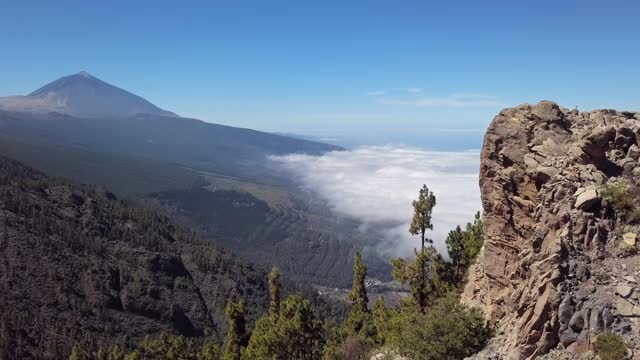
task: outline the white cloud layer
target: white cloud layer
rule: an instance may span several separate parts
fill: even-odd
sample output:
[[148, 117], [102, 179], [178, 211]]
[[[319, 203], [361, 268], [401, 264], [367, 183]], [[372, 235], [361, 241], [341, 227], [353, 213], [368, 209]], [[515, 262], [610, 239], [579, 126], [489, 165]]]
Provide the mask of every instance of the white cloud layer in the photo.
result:
[[331, 152], [322, 156], [292, 155], [271, 158], [281, 164], [297, 178], [303, 186], [324, 198], [336, 213], [356, 218], [364, 223], [363, 229], [380, 228], [384, 236], [384, 242], [377, 247], [387, 255], [406, 256], [419, 244], [419, 238], [411, 236], [408, 232], [412, 211], [411, 202], [415, 199], [422, 184], [426, 184], [436, 195], [437, 203], [433, 213], [434, 231], [428, 235], [441, 253], [446, 254], [446, 234], [457, 225], [471, 221], [475, 212], [481, 209], [478, 181], [479, 151], [459, 152], [436, 152], [404, 147], [386, 146], [370, 146], [348, 151]]

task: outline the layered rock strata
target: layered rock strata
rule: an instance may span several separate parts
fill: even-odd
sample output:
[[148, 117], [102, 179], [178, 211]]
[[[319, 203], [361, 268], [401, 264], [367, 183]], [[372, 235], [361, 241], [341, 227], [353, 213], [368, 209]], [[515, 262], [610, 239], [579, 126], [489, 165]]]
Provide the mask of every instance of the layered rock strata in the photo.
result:
[[484, 249], [471, 271], [463, 296], [464, 302], [482, 307], [488, 319], [496, 324], [497, 336], [478, 358], [513, 359], [535, 358], [551, 351], [575, 355], [589, 350], [595, 337], [606, 330], [620, 334], [631, 344], [630, 353], [640, 351], [640, 327], [640, 258], [635, 234], [640, 234], [637, 188], [640, 181], [640, 113], [600, 110], [585, 112], [563, 108], [552, 102], [543, 101], [535, 105], [526, 104], [503, 110], [494, 118], [485, 135], [481, 156], [480, 179], [486, 236]]

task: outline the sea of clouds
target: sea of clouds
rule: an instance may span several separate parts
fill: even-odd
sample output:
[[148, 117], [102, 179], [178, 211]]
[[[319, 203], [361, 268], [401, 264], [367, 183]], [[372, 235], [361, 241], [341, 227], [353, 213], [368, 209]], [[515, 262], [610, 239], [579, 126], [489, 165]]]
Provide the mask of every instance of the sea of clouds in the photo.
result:
[[446, 254], [445, 240], [449, 231], [472, 220], [475, 213], [481, 209], [478, 181], [479, 151], [449, 152], [429, 151], [401, 146], [364, 146], [353, 150], [331, 152], [321, 156], [294, 155], [271, 157], [292, 174], [300, 183], [302, 187], [313, 192], [325, 200], [336, 214], [357, 218], [363, 223], [362, 230], [379, 229], [384, 239], [377, 247], [387, 256], [409, 256], [413, 248], [419, 246], [419, 238], [409, 234], [408, 230], [412, 215], [412, 201], [416, 199], [421, 185], [425, 184], [436, 194], [437, 204], [433, 212], [433, 231], [427, 235], [434, 240], [434, 245], [442, 254]]

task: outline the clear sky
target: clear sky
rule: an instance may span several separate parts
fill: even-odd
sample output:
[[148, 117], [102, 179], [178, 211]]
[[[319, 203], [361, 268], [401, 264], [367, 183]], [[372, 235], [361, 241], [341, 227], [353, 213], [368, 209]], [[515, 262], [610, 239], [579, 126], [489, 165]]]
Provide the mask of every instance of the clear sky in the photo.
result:
[[106, 81], [143, 96], [164, 109], [203, 120], [270, 131], [289, 132], [331, 137], [351, 137], [362, 143], [389, 141], [431, 147], [478, 148], [484, 128], [499, 108], [544, 99], [556, 101], [567, 107], [585, 109], [608, 107], [640, 111], [640, 2], [611, 0], [471, 1], [303, 1], [158, 1], [0, 1], [0, 95], [25, 94], [61, 76], [85, 70]]

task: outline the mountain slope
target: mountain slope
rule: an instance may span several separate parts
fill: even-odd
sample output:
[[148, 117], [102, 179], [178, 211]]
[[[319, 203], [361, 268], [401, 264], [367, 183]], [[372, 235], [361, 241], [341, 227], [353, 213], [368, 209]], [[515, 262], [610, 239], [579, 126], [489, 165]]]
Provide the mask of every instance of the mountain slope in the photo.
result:
[[[177, 209], [176, 213], [191, 226], [220, 229], [225, 227], [247, 235], [247, 237], [217, 231], [205, 232], [206, 236], [233, 246], [239, 253], [261, 263], [282, 265], [284, 272], [290, 264], [289, 274], [329, 286], [349, 283], [353, 248], [352, 239], [341, 230], [347, 226], [314, 214], [313, 223], [308, 226], [322, 225], [321, 231], [306, 231], [307, 224], [299, 221], [292, 225], [290, 219], [308, 217], [304, 207], [281, 206], [275, 214], [270, 208], [263, 212], [259, 223], [254, 221], [251, 228], [239, 221], [229, 226], [219, 217], [208, 216], [217, 210], [231, 206], [235, 200], [242, 200], [244, 191], [230, 193], [229, 197], [213, 195], [205, 197], [212, 201], [191, 211], [173, 200], [193, 193], [192, 188], [206, 187], [213, 192], [219, 189], [221, 179], [238, 182], [265, 192], [267, 200], [271, 195], [288, 199], [298, 197], [295, 183], [268, 159], [268, 155], [281, 155], [293, 153], [319, 154], [343, 149], [330, 145], [251, 130], [209, 123], [194, 119], [150, 114], [123, 116], [80, 117], [58, 112], [40, 113], [6, 111], [0, 110], [0, 153], [15, 158], [50, 174], [82, 182], [107, 186], [119, 195], [146, 198], [151, 193], [175, 194], [162, 201], [171, 209]], [[46, 86], [32, 95], [37, 96], [48, 93], [66, 85]], [[311, 246], [320, 246], [320, 251], [298, 253], [296, 249]], [[318, 266], [306, 266], [307, 272], [298, 271], [307, 265], [310, 254], [314, 256], [312, 263]], [[261, 232], [266, 229], [271, 236], [264, 236]], [[286, 251], [280, 251], [276, 243], [284, 247]]]
[[356, 250], [360, 249], [367, 262], [369, 276], [387, 281], [391, 270], [387, 262], [370, 246], [378, 239], [373, 231], [362, 233], [359, 221], [323, 214], [321, 206], [306, 204], [298, 197], [290, 193], [286, 193], [288, 204], [279, 208], [243, 190], [219, 189], [212, 192], [210, 187], [194, 187], [190, 189], [169, 191], [152, 194], [146, 198], [147, 202], [159, 207], [174, 218], [182, 220], [192, 228], [209, 238], [215, 239], [229, 249], [258, 264], [275, 264], [293, 280], [331, 287], [350, 287], [352, 280], [353, 257]]
[[119, 195], [128, 197], [142, 195], [153, 192], [183, 189], [188, 189], [203, 182], [202, 176], [198, 172], [190, 170], [180, 165], [152, 159], [96, 152], [70, 147], [23, 141], [0, 135], [0, 154], [18, 161], [52, 176], [64, 177], [74, 182], [105, 186]]
[[277, 174], [267, 166], [267, 156], [294, 153], [319, 154], [329, 151], [342, 150], [339, 147], [250, 130], [208, 123], [194, 119], [149, 115], [138, 115], [131, 117], [97, 118], [80, 118], [57, 113], [35, 114], [0, 111], [0, 134], [28, 142], [60, 145], [79, 148], [90, 151], [148, 158], [177, 163], [217, 173], [262, 179], [265, 175], [272, 178]]
[[58, 112], [81, 117], [131, 116], [137, 114], [148, 114], [168, 116], [177, 116], [172, 113], [159, 108], [141, 97], [107, 83], [93, 76], [83, 70], [81, 73], [66, 76], [52, 82], [38, 89], [26, 96], [13, 96], [0, 98], [0, 109], [23, 112], [32, 112], [39, 113]]
[[470, 273], [464, 296], [468, 303], [482, 307], [490, 320], [497, 322], [499, 336], [476, 359], [534, 359], [553, 350], [565, 353], [562, 358], [580, 358], [578, 354], [593, 348], [593, 342], [602, 332], [613, 332], [622, 336], [632, 348], [631, 353], [640, 354], [640, 260], [636, 238], [640, 231], [640, 113], [609, 110], [582, 112], [562, 108], [551, 102], [544, 101], [535, 105], [526, 104], [501, 111], [488, 128], [481, 155], [480, 182], [484, 212], [485, 240], [483, 251]]
[[84, 72], [66, 76], [42, 87], [26, 96], [0, 98], [0, 135], [26, 142], [76, 147], [90, 151], [156, 159], [166, 162], [172, 162], [225, 175], [248, 176], [260, 179], [268, 175], [273, 176], [273, 170], [267, 168], [265, 164], [268, 155], [280, 155], [292, 153], [319, 154], [329, 151], [342, 150], [340, 147], [252, 130], [209, 123], [195, 119], [182, 118], [159, 108], [138, 96], [111, 85]]
[[[208, 327], [220, 340], [225, 333], [224, 306], [229, 299], [242, 297], [247, 300], [249, 315], [253, 319], [269, 305], [265, 271], [242, 261], [225, 251], [197, 238], [194, 234], [152, 211], [117, 200], [113, 194], [90, 187], [73, 185], [43, 175], [16, 162], [0, 157], [0, 299], [0, 359], [35, 358], [59, 359], [67, 356], [74, 342], [82, 342], [86, 348], [95, 348], [100, 342], [119, 343], [126, 346], [141, 340], [144, 336], [166, 331], [192, 336], [201, 336]], [[304, 290], [318, 304], [326, 304], [316, 295], [285, 281], [285, 292]], [[321, 313], [330, 315], [333, 309], [325, 306]]]
[[170, 112], [163, 110], [134, 94], [111, 85], [84, 72], [67, 76], [46, 85], [26, 96], [0, 98], [0, 133], [32, 141], [60, 145], [82, 147], [89, 150], [155, 158], [193, 163], [215, 162], [218, 166], [225, 164], [231, 166], [243, 161], [264, 161], [265, 155], [278, 155], [294, 153], [320, 154], [327, 151], [340, 150], [340, 147], [304, 140], [246, 129], [209, 123], [194, 119], [181, 118]]

